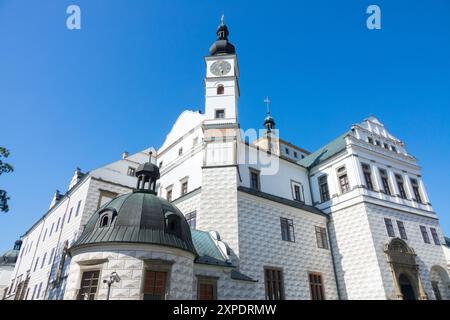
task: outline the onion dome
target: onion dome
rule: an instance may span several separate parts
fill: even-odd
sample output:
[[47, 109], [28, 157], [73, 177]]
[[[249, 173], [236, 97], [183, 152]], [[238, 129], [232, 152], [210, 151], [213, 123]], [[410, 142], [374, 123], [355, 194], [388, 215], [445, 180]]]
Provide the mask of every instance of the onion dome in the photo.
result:
[[228, 39], [229, 32], [227, 27], [224, 22], [224, 17], [222, 14], [221, 23], [218, 28], [216, 33], [217, 35], [217, 39], [212, 45], [209, 50], [211, 56], [217, 55], [230, 54], [235, 54], [235, 49], [234, 45], [229, 42]]
[[177, 207], [157, 195], [155, 190], [156, 182], [160, 175], [158, 167], [149, 162], [139, 166], [135, 173], [138, 178], [137, 187], [132, 193], [119, 196], [103, 206], [93, 214], [80, 237], [74, 244], [71, 250], [76, 247], [114, 243], [140, 243], [166, 246], [178, 248], [196, 254], [192, 239], [190, 227], [184, 216]]
[[0, 265], [14, 265], [16, 262], [18, 258], [22, 242], [21, 240], [17, 240], [15, 243], [14, 248], [5, 252], [1, 255], [0, 256]]

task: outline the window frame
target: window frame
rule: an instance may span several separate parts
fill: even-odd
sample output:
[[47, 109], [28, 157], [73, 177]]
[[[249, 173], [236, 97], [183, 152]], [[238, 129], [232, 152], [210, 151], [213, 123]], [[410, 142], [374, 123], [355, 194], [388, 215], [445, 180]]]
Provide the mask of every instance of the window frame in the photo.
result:
[[419, 227], [424, 243], [429, 244], [431, 244], [430, 238], [429, 237], [428, 232], [425, 226], [421, 225], [419, 225]]
[[281, 239], [284, 241], [290, 242], [294, 242], [295, 244], [295, 232], [294, 223], [293, 219], [286, 218], [284, 217], [280, 217], [280, 223]]
[[[336, 169], [336, 173], [338, 181], [339, 187], [341, 194], [344, 194], [351, 191], [350, 183], [349, 180], [346, 168], [346, 166], [345, 165]], [[343, 185], [342, 180], [344, 177], [344, 183]]]
[[373, 183], [371, 166], [369, 164], [365, 163], [361, 163], [361, 165], [365, 182], [365, 185], [367, 189], [371, 191], [375, 191]]
[[[227, 118], [225, 116], [225, 109], [221, 108], [219, 109], [215, 109], [214, 115], [214, 119], [223, 119]], [[218, 115], [220, 114], [224, 115], [221, 117]]]
[[419, 183], [417, 179], [413, 178], [410, 178], [410, 182], [412, 187], [413, 194], [415, 198], [412, 200], [414, 200], [419, 203], [423, 204], [422, 193], [421, 195]]
[[[304, 188], [302, 183], [292, 180], [291, 181], [291, 187], [292, 197], [294, 201], [305, 203]], [[300, 188], [299, 189], [299, 196], [297, 199], [296, 187]]]
[[326, 174], [324, 174], [319, 177], [318, 176], [319, 195], [320, 193], [321, 202], [325, 202], [330, 200], [331, 199], [330, 194], [328, 183], [328, 175]]
[[386, 170], [382, 168], [378, 168], [380, 176], [381, 182], [383, 188], [382, 192], [388, 195], [392, 195], [391, 187], [389, 181], [389, 176], [387, 170]]
[[[218, 277], [213, 277], [201, 275], [197, 275], [197, 300], [205, 301], [208, 300], [217, 300], [217, 289]], [[214, 286], [213, 287], [213, 294], [212, 299], [201, 299], [200, 296], [201, 294], [200, 289], [202, 284]]]
[[127, 176], [135, 177], [136, 169], [135, 167], [129, 166], [128, 165], [127, 172]]
[[168, 296], [170, 292], [170, 283], [173, 261], [162, 260], [160, 259], [153, 260], [144, 260], [144, 266], [142, 276], [142, 281], [140, 293], [141, 293], [141, 300], [144, 300], [145, 294], [145, 286], [146, 276], [147, 272], [164, 272], [166, 273], [164, 293], [162, 300], [167, 300]]
[[322, 249], [329, 250], [329, 245], [327, 232], [327, 228], [319, 226], [314, 226], [315, 228], [316, 243], [318, 248]]
[[385, 216], [384, 221], [386, 230], [388, 237], [393, 238], [397, 237], [396, 236], [395, 231], [392, 221], [392, 219], [390, 218], [386, 218]]
[[[264, 275], [265, 295], [265, 299], [274, 301], [279, 300], [285, 300], [284, 285], [284, 280], [283, 269], [278, 267], [264, 266]], [[272, 275], [276, 274], [276, 277], [268, 277], [268, 273]]]
[[[323, 274], [319, 272], [308, 272], [308, 279], [310, 290], [310, 296], [311, 300], [326, 300], [325, 285], [324, 283]], [[314, 281], [316, 277], [320, 280], [318, 281]]]
[[217, 84], [216, 94], [219, 95], [224, 95], [225, 93], [225, 88], [223, 84], [219, 84], [218, 86]]
[[430, 227], [430, 231], [433, 239], [433, 241], [435, 245], [441, 245], [441, 240], [440, 242], [439, 236], [437, 232], [437, 229], [433, 227]]
[[395, 177], [397, 185], [399, 192], [399, 197], [406, 200], [408, 199], [406, 192], [405, 186], [405, 182], [401, 174], [395, 174]]
[[396, 220], [397, 225], [399, 232], [400, 238], [404, 240], [408, 240], [408, 239], [405, 226], [403, 221], [399, 220]]
[[[260, 174], [260, 170], [253, 168], [249, 168], [249, 172], [250, 188], [254, 190], [261, 191], [261, 183]], [[256, 187], [254, 186], [253, 175], [256, 175]]]

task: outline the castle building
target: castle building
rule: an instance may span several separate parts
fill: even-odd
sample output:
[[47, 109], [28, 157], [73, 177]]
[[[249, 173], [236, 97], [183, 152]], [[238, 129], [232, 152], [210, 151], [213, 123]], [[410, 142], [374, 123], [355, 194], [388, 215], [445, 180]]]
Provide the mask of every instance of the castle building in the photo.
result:
[[56, 192], [49, 211], [22, 236], [23, 243], [6, 295], [7, 299], [358, 299], [450, 299], [450, 283], [445, 250], [445, 239], [425, 188], [417, 160], [408, 152], [404, 143], [393, 135], [376, 117], [370, 116], [315, 152], [311, 153], [281, 138], [268, 106], [261, 136], [254, 130], [242, 131], [239, 122], [238, 104], [240, 95], [238, 61], [235, 48], [229, 40], [229, 31], [223, 20], [217, 29], [217, 38], [205, 59], [205, 112], [184, 111], [178, 118], [159, 150], [151, 148], [130, 156], [126, 154], [118, 161], [87, 173], [77, 169], [65, 195]]

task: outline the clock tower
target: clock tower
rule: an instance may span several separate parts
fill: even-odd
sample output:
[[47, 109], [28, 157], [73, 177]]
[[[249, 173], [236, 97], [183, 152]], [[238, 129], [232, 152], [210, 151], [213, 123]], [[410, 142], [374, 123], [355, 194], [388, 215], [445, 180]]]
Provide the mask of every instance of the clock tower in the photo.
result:
[[205, 91], [205, 109], [206, 119], [213, 123], [230, 124], [237, 124], [237, 107], [239, 94], [238, 79], [239, 73], [235, 48], [228, 40], [229, 31], [224, 22], [224, 18], [222, 15], [221, 23], [217, 30], [217, 39], [210, 48], [210, 55], [205, 58], [206, 66]]

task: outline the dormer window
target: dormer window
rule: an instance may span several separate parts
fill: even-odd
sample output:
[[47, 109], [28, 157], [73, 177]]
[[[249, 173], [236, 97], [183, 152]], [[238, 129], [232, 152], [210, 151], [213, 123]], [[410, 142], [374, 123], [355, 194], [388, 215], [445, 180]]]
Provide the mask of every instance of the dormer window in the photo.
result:
[[381, 147], [381, 142], [378, 140], [376, 140], [376, 145], [380, 147]]
[[111, 227], [117, 215], [117, 211], [116, 213], [115, 210], [107, 209], [104, 211], [100, 211], [100, 217], [98, 227], [101, 228], [106, 228]]
[[180, 217], [176, 214], [172, 212], [166, 212], [165, 215], [165, 231], [172, 234], [177, 235], [175, 236], [181, 237], [181, 221]]
[[223, 85], [219, 85], [217, 88], [217, 95], [223, 95], [224, 93], [224, 87]]
[[394, 152], [397, 152], [397, 150], [395, 146], [391, 146], [391, 150]]
[[109, 225], [109, 218], [107, 214], [105, 214], [102, 218], [100, 224], [100, 228], [108, 227]]
[[374, 144], [373, 139], [370, 137], [368, 137], [368, 143], [373, 144]]

